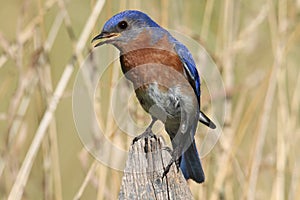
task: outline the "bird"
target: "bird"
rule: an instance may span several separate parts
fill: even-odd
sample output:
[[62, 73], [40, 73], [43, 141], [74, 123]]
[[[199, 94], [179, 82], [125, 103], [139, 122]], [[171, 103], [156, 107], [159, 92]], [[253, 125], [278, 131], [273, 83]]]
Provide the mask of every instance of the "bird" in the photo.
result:
[[134, 139], [136, 141], [146, 136], [156, 137], [152, 131], [152, 127], [157, 120], [162, 121], [169, 136], [173, 147], [171, 154], [171, 159], [163, 173], [163, 177], [166, 176], [172, 164], [176, 163], [177, 168], [180, 168], [186, 180], [191, 179], [198, 183], [203, 183], [205, 180], [205, 176], [196, 146], [194, 138], [198, 121], [215, 130], [216, 126], [200, 109], [200, 78], [193, 58], [187, 47], [177, 40], [171, 34], [152, 19], [144, 12], [137, 10], [126, 10], [116, 14], [106, 21], [102, 28], [101, 32], [92, 39], [92, 43], [97, 41], [96, 47], [106, 44], [112, 45], [118, 49], [120, 53], [120, 62], [122, 71], [127, 79], [131, 81], [134, 87], [137, 98], [143, 109], [152, 116], [152, 120], [145, 132]]

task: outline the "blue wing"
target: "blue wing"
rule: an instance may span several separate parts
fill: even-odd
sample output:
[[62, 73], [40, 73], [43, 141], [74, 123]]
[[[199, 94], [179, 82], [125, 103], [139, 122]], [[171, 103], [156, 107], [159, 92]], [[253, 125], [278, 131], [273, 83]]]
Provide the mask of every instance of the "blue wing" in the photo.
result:
[[[196, 65], [191, 54], [187, 48], [181, 43], [174, 38], [170, 36], [171, 41], [175, 44], [175, 48], [174, 46], [176, 52], [180, 58], [181, 62], [182, 62], [189, 82], [193, 88], [195, 93], [196, 94], [199, 105], [200, 105], [200, 97], [201, 93], [200, 88], [200, 78], [198, 72], [196, 68]], [[217, 127], [216, 126], [200, 109], [199, 116], [199, 121], [204, 124], [213, 129]]]
[[175, 50], [180, 58], [184, 66], [186, 73], [188, 77], [187, 77], [189, 81], [193, 88], [198, 100], [199, 103], [200, 101], [200, 94], [201, 96], [200, 87], [200, 78], [198, 72], [196, 68], [196, 65], [191, 54], [187, 48], [182, 44], [179, 41], [175, 40]]

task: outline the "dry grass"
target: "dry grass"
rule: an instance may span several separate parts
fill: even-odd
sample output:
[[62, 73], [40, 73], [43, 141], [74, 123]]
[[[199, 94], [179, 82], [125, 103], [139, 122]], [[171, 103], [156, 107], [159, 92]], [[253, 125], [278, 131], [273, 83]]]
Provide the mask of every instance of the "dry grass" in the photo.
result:
[[[76, 73], [91, 49], [90, 39], [99, 31], [106, 19], [121, 10], [134, 8], [144, 11], [165, 27], [179, 31], [199, 40], [211, 54], [217, 63], [222, 74], [226, 90], [226, 116], [222, 134], [216, 146], [203, 160], [204, 166], [207, 176], [206, 183], [201, 185], [189, 183], [195, 199], [278, 199], [296, 199], [300, 194], [300, 162], [299, 158], [300, 116], [300, 56], [300, 2], [287, 0], [247, 1], [179, 1], [175, 4], [169, 0], [153, 1], [132, 0], [116, 1], [93, 0], [89, 2], [77, 0], [27, 0], [23, 1], [1, 1], [0, 16], [0, 100], [0, 199], [117, 199], [122, 173], [107, 167], [90, 156], [80, 142], [75, 129], [72, 112], [72, 87]], [[109, 103], [113, 100], [111, 89], [121, 75], [118, 63], [108, 71], [108, 78], [104, 89], [99, 92], [106, 97], [98, 105], [99, 122], [104, 128], [104, 133], [112, 142], [127, 150], [132, 138], [123, 135], [113, 118], [111, 106], [118, 102]], [[136, 102], [129, 107], [138, 125], [146, 125], [149, 119]], [[107, 153], [113, 160], [117, 156], [108, 148]], [[209, 107], [207, 97], [203, 96], [203, 107]], [[218, 98], [218, 91], [213, 91], [212, 96]], [[115, 56], [114, 52], [108, 51], [107, 56]], [[135, 130], [128, 124], [128, 130]], [[197, 136], [199, 142], [202, 136]]]

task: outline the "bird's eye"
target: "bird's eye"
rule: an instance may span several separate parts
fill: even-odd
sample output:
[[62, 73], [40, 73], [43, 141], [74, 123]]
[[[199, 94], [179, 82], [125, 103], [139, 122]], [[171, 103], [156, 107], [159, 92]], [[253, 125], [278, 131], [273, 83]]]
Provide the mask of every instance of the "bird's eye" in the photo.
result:
[[122, 21], [118, 23], [118, 27], [123, 30], [125, 30], [128, 26], [128, 25], [126, 21]]

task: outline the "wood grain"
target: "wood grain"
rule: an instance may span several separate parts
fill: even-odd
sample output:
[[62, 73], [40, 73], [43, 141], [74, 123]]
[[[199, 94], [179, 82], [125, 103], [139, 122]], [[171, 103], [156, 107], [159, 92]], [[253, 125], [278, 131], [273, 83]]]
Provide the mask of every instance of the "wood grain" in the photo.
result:
[[119, 200], [128, 199], [155, 199], [159, 200], [172, 199], [193, 199], [191, 192], [179, 168], [177, 171], [175, 164], [172, 165], [169, 172], [166, 177], [162, 178], [164, 168], [168, 163], [171, 158], [168, 147], [166, 147], [162, 137], [154, 138], [147, 137], [139, 140], [130, 147], [129, 154], [123, 176], [121, 188], [119, 195]]

